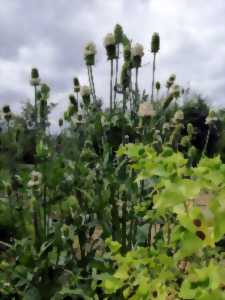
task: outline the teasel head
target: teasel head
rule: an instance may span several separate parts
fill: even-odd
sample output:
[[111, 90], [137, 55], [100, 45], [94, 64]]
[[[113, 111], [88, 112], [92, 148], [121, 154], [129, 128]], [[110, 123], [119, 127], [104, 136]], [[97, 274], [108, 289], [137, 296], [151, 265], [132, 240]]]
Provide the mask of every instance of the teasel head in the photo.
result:
[[86, 44], [84, 51], [84, 58], [87, 66], [93, 66], [95, 63], [95, 57], [97, 52], [95, 44], [92, 42], [90, 42]]
[[137, 43], [131, 48], [132, 64], [132, 66], [135, 68], [139, 68], [141, 66], [142, 58], [144, 55], [144, 48], [141, 44]]
[[130, 63], [128, 62], [124, 62], [123, 67], [122, 65], [121, 76], [120, 80], [123, 91], [127, 89], [125, 88], [128, 88], [130, 84]]
[[59, 127], [62, 127], [64, 122], [63, 123], [63, 119], [61, 117], [58, 122]]
[[120, 24], [116, 24], [114, 30], [115, 43], [118, 44], [122, 43], [123, 42], [123, 38], [124, 34], [123, 33], [123, 29], [121, 25]]
[[37, 68], [32, 68], [31, 73], [31, 77], [30, 82], [31, 86], [36, 86], [40, 85], [40, 81], [39, 72]]
[[82, 86], [80, 91], [83, 102], [85, 107], [88, 107], [90, 104], [91, 98], [90, 100], [91, 91], [90, 87], [85, 85], [83, 86]]
[[79, 111], [78, 110], [78, 104], [76, 99], [74, 95], [70, 94], [72, 95], [69, 95], [69, 98], [70, 104], [74, 106], [75, 112]]
[[161, 85], [159, 81], [157, 81], [155, 85], [157, 91], [159, 91], [161, 87]]
[[177, 110], [175, 113], [174, 118], [173, 116], [173, 121], [174, 123], [178, 123], [184, 120], [184, 114], [182, 110]]
[[74, 92], [79, 93], [80, 91], [80, 85], [79, 80], [76, 76], [73, 80], [74, 88]]
[[178, 99], [179, 98], [181, 93], [180, 88], [180, 86], [178, 85], [174, 85], [173, 90], [172, 91], [175, 98]]
[[151, 52], [155, 54], [159, 51], [160, 47], [160, 38], [159, 34], [155, 32], [154, 34], [153, 32], [151, 43]]
[[110, 33], [109, 33], [105, 36], [104, 41], [104, 46], [106, 50], [108, 60], [112, 60], [116, 58], [116, 44], [114, 34]]
[[71, 104], [68, 109], [68, 115], [70, 119], [74, 114], [78, 113], [77, 112], [76, 107], [75, 106]]

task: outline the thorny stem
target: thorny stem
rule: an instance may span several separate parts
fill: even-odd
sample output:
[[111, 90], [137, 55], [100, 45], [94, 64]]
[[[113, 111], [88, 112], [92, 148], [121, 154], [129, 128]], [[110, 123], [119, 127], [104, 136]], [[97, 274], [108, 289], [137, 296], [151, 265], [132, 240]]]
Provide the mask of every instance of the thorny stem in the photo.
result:
[[112, 114], [112, 107], [113, 93], [113, 59], [111, 59], [110, 64], [111, 62], [111, 67], [110, 82], [110, 111]]
[[155, 68], [156, 57], [156, 53], [154, 53], [153, 56], [153, 67], [152, 74], [153, 72], [152, 77], [152, 89], [151, 98], [151, 102], [154, 102], [154, 92], [155, 78], [155, 72], [156, 66]]
[[206, 139], [202, 153], [201, 157], [203, 157], [205, 154], [207, 150], [208, 145], [211, 132], [211, 125], [209, 125], [209, 128], [207, 134]]
[[92, 67], [91, 65], [90, 67], [90, 75], [92, 84], [93, 94], [94, 102], [96, 103], [97, 100], [96, 97], [95, 87], [93, 74]]
[[138, 100], [138, 67], [136, 68], [135, 79], [135, 103], [134, 107], [135, 111], [137, 110], [137, 106], [138, 102], [137, 104]]

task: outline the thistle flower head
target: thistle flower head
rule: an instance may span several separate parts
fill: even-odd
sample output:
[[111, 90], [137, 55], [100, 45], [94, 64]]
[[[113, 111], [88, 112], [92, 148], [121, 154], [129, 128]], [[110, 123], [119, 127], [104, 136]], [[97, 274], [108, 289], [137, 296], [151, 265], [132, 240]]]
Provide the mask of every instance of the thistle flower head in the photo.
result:
[[91, 92], [91, 90], [89, 86], [84, 85], [83, 87], [82, 85], [80, 92], [82, 97], [86, 96], [90, 96]]
[[155, 116], [156, 113], [155, 112], [151, 103], [146, 101], [144, 102], [143, 102], [139, 105], [138, 116], [141, 117], [150, 117]]
[[92, 42], [90, 42], [86, 44], [84, 51], [84, 58], [86, 62], [87, 65], [91, 65], [90, 66], [95, 64], [95, 56], [97, 52], [95, 44]]
[[153, 53], [157, 53], [159, 51], [160, 47], [160, 38], [158, 33], [153, 33], [151, 43], [151, 52]]
[[116, 25], [114, 29], [114, 31], [115, 43], [118, 44], [119, 44], [123, 42], [123, 29], [121, 25], [117, 24]]
[[85, 57], [87, 55], [95, 55], [97, 53], [96, 46], [93, 42], [90, 42], [85, 45], [84, 53]]
[[115, 38], [113, 34], [111, 33], [109, 33], [105, 36], [104, 41], [104, 47], [105, 47], [108, 59], [108, 60], [112, 60], [116, 58], [116, 47]]
[[141, 57], [144, 56], [144, 48], [142, 44], [138, 43], [136, 43], [132, 48], [131, 50], [132, 56], [137, 56]]
[[109, 46], [115, 45], [115, 38], [114, 34], [110, 33], [109, 33], [105, 36], [104, 41], [104, 46], [105, 48]]
[[206, 125], [211, 125], [218, 120], [216, 113], [214, 110], [211, 110], [208, 115], [205, 122]]
[[90, 87], [84, 85], [84, 86], [81, 87], [81, 91], [80, 91], [85, 107], [88, 107], [90, 103], [90, 99], [91, 91]]
[[159, 91], [161, 87], [161, 85], [159, 81], [157, 81], [155, 85], [156, 86], [156, 90], [158, 90]]
[[50, 88], [47, 84], [43, 83], [41, 86], [41, 93], [47, 96], [49, 93], [50, 92]]
[[42, 174], [40, 172], [36, 171], [32, 171], [30, 178], [30, 180], [28, 182], [28, 187], [33, 188], [38, 188], [40, 185], [42, 181]]
[[184, 114], [182, 110], [177, 110], [173, 118], [174, 123], [180, 122], [180, 121], [184, 120]]

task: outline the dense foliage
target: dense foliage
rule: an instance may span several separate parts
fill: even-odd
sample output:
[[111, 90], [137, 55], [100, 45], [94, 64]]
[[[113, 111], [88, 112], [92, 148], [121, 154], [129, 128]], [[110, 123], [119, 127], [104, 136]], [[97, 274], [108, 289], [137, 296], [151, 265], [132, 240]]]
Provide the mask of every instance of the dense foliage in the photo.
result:
[[[151, 49], [153, 59], [152, 80], [150, 96], [139, 89], [139, 79], [144, 51], [142, 44], [132, 44], [120, 25], [116, 25], [114, 32], [105, 36], [104, 45], [109, 63], [109, 107], [104, 109], [95, 89], [94, 68], [97, 50], [95, 44], [89, 42], [84, 49], [84, 58], [87, 69], [89, 85], [81, 85], [78, 78], [73, 79], [73, 92], [69, 96], [69, 105], [59, 122], [59, 129], [56, 135], [49, 135], [49, 115], [55, 105], [50, 102], [50, 89], [47, 84], [42, 83], [37, 69], [32, 69], [30, 83], [34, 90], [34, 104], [28, 103], [20, 116], [13, 113], [8, 105], [4, 106], [1, 113], [0, 152], [0, 299], [53, 299], [136, 299], [142, 300], [155, 299], [162, 300], [191, 299], [196, 300], [225, 299], [224, 239], [225, 229], [225, 196], [224, 131], [225, 117], [224, 110], [215, 112], [199, 97], [191, 95], [176, 83], [176, 76], [172, 74], [166, 83], [165, 92], [160, 83], [156, 80], [156, 60], [160, 47], [160, 39], [157, 33], [152, 34]], [[123, 60], [120, 54], [123, 49]]]

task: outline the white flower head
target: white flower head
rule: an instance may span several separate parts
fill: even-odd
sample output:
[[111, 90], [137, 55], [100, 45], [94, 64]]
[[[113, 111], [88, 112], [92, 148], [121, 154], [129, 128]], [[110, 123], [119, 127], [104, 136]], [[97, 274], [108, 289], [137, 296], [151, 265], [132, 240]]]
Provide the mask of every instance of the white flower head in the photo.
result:
[[84, 85], [84, 86], [81, 87], [80, 92], [81, 96], [84, 97], [85, 96], [89, 96], [91, 94], [91, 90], [89, 86]]
[[156, 113], [155, 112], [151, 103], [146, 101], [142, 103], [141, 103], [139, 107], [138, 114], [138, 116], [143, 117], [155, 116]]
[[84, 51], [84, 55], [87, 56], [92, 55], [96, 55], [97, 51], [96, 49], [96, 45], [92, 42], [90, 42], [86, 44]]
[[208, 115], [206, 119], [205, 124], [208, 125], [212, 124], [218, 120], [217, 116], [216, 115], [215, 111], [211, 110]]
[[115, 38], [113, 34], [111, 33], [109, 33], [105, 36], [104, 41], [104, 47], [107, 47], [111, 45], [115, 45]]
[[181, 121], [184, 119], [184, 114], [182, 110], [180, 110], [176, 111], [176, 112], [173, 119], [174, 122]]
[[144, 49], [143, 45], [139, 44], [141, 43], [137, 43], [132, 47], [131, 52], [133, 56], [137, 56], [141, 57], [144, 56]]
[[36, 188], [41, 184], [42, 180], [42, 174], [40, 172], [36, 171], [32, 171], [31, 174], [30, 179], [28, 183], [28, 187], [32, 188]]

